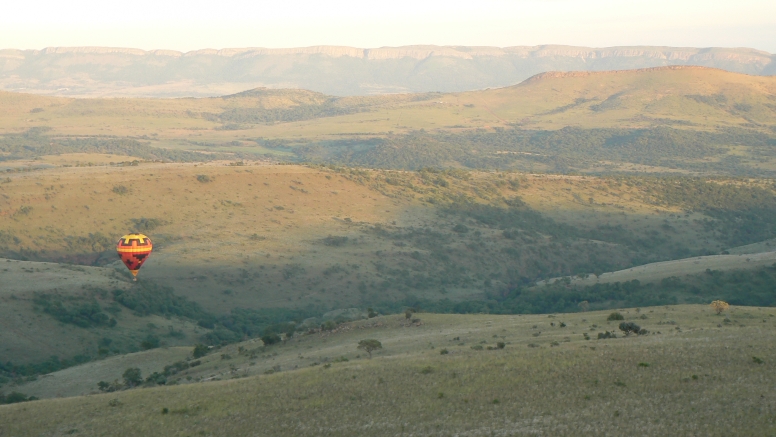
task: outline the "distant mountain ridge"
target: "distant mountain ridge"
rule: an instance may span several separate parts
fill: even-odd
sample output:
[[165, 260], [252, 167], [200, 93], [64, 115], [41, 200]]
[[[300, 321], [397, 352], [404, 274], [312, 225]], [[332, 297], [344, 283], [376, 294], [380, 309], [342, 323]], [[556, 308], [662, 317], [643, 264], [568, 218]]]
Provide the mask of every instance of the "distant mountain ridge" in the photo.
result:
[[404, 92], [453, 92], [513, 85], [542, 72], [626, 70], [676, 65], [701, 66], [754, 75], [776, 75], [776, 55], [748, 48], [611, 47], [595, 48], [553, 45], [504, 47], [431, 46], [419, 45], [368, 49], [337, 46], [321, 46], [281, 49], [258, 48], [206, 49], [187, 52], [100, 47], [51, 47], [40, 50], [0, 49], [0, 89], [63, 96], [130, 96], [173, 97], [222, 95], [258, 87], [281, 88], [302, 88], [333, 95], [355, 95]]

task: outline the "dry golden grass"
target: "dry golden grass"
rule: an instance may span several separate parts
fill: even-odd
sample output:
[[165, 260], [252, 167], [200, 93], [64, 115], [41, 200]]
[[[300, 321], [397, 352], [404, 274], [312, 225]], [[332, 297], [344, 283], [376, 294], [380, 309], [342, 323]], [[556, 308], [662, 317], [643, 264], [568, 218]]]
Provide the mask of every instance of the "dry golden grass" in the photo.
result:
[[[775, 432], [774, 362], [775, 310], [738, 307], [719, 317], [706, 305], [621, 310], [625, 318], [651, 330], [651, 335], [587, 341], [582, 335], [616, 329], [616, 322], [606, 322], [607, 312], [526, 316], [442, 315], [418, 314], [423, 323], [418, 326], [404, 326], [404, 317], [390, 316], [354, 323], [350, 328], [322, 336], [317, 333], [259, 351], [260, 358], [250, 358], [226, 349], [207, 356], [197, 372], [220, 373], [220, 377], [237, 379], [0, 406], [0, 429], [8, 436], [239, 435], [536, 435], [770, 435]], [[358, 339], [377, 338], [385, 346], [373, 359], [355, 358]], [[281, 373], [244, 377], [281, 363]], [[504, 350], [474, 350], [472, 346], [494, 346], [498, 340], [507, 343]], [[222, 360], [220, 353], [234, 354], [232, 359]], [[342, 355], [350, 361], [334, 361]], [[311, 358], [321, 364], [310, 367]]]
[[[19, 132], [34, 126], [49, 126], [59, 135], [149, 135], [154, 145], [189, 148], [194, 147], [179, 140], [188, 140], [218, 144], [258, 137], [296, 139], [326, 139], [352, 135], [381, 136], [390, 132], [399, 133], [421, 129], [457, 132], [465, 129], [503, 127], [517, 124], [534, 129], [559, 129], [565, 126], [634, 128], [673, 124], [691, 129], [714, 130], [723, 126], [751, 126], [754, 122], [764, 129], [774, 125], [773, 97], [776, 93], [776, 79], [768, 76], [751, 76], [710, 69], [689, 68], [679, 70], [665, 69], [592, 73], [579, 76], [567, 75], [530, 80], [512, 87], [423, 97], [422, 101], [414, 101], [410, 95], [341, 98], [339, 105], [369, 108], [367, 112], [301, 121], [263, 125], [247, 125], [238, 130], [215, 130], [221, 123], [208, 120], [204, 114], [217, 114], [232, 108], [289, 108], [301, 104], [321, 103], [325, 96], [300, 90], [281, 90], [262, 95], [248, 93], [240, 97], [191, 99], [72, 99], [0, 92], [0, 133]], [[725, 96], [725, 105], [717, 106], [697, 101], [686, 96], [704, 96], [712, 98], [717, 95]], [[30, 113], [34, 108], [42, 108], [42, 112]], [[730, 110], [737, 105], [743, 110]]]

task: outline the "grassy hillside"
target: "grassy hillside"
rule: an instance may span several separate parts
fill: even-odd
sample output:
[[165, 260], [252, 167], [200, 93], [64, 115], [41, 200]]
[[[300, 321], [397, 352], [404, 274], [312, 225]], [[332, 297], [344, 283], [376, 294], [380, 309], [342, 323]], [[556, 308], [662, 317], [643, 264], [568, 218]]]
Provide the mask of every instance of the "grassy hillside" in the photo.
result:
[[[17, 260], [2, 263], [4, 332], [0, 363], [12, 362], [5, 371], [27, 375], [102, 356], [137, 351], [150, 336], [151, 345], [217, 344], [260, 335], [273, 324], [301, 321], [343, 308], [374, 308], [389, 313], [413, 305], [444, 312], [515, 312], [574, 311], [578, 302], [587, 298], [596, 309], [622, 305], [622, 300], [596, 291], [588, 298], [551, 293], [539, 300], [518, 294], [536, 281], [561, 276], [586, 275], [633, 268], [642, 264], [717, 254], [729, 248], [774, 238], [776, 199], [770, 180], [614, 178], [452, 171], [409, 172], [217, 162], [208, 164], [145, 164], [65, 167], [11, 173], [0, 185], [0, 249], [5, 257]], [[153, 237], [156, 251], [143, 268], [136, 286], [116, 257], [114, 243], [119, 236], [135, 229]], [[676, 264], [672, 277], [713, 269], [760, 268], [771, 264], [724, 258], [700, 270], [694, 262]], [[655, 304], [723, 297], [716, 290], [700, 297], [679, 290], [680, 300], [671, 294], [648, 301]], [[46, 364], [52, 354], [67, 363]], [[57, 159], [81, 160], [85, 157], [63, 155]], [[651, 291], [633, 295], [640, 300]], [[25, 363], [34, 367], [12, 370]]]
[[0, 92], [0, 151], [6, 160], [65, 153], [109, 153], [178, 161], [252, 157], [388, 168], [415, 169], [425, 166], [512, 169], [528, 171], [690, 173], [773, 176], [776, 167], [773, 151], [776, 110], [776, 78], [757, 77], [698, 67], [654, 69], [589, 73], [546, 73], [512, 87], [451, 94], [411, 94], [359, 97], [334, 97], [308, 91], [258, 89], [218, 98], [194, 99], [69, 99]]
[[[555, 315], [515, 316], [414, 314], [418, 321], [409, 322], [402, 316], [380, 317], [346, 325], [334, 331], [301, 336], [283, 344], [268, 346], [250, 342], [221, 349], [201, 359], [201, 364], [178, 373], [166, 386], [63, 399], [54, 399], [0, 406], [0, 428], [8, 435], [164, 435], [255, 434], [259, 428], [262, 435], [397, 435], [435, 435], [542, 434], [563, 435], [640, 434], [767, 435], [773, 433], [773, 378], [775, 313], [769, 309], [735, 307], [720, 317], [705, 305], [645, 308], [620, 310], [626, 321], [634, 321], [651, 332], [645, 335], [596, 340], [597, 334], [617, 329], [618, 322], [607, 321], [608, 312]], [[355, 345], [365, 338], [377, 338], [383, 346], [370, 361]], [[88, 380], [88, 367], [72, 369], [73, 379]], [[124, 369], [116, 368], [117, 379]]]
[[[540, 280], [627, 270], [645, 264], [721, 254], [731, 248], [765, 242], [776, 237], [776, 192], [769, 174], [772, 139], [774, 80], [700, 68], [668, 69], [590, 74], [547, 74], [509, 88], [454, 94], [399, 95], [337, 98], [307, 91], [259, 89], [219, 98], [154, 100], [112, 99], [68, 99], [0, 93], [0, 157], [4, 171], [0, 181], [0, 256], [13, 260], [105, 267], [63, 276], [68, 267], [44, 264], [8, 264], [2, 290], [7, 331], [0, 355], [6, 373], [33, 374], [109, 354], [137, 351], [150, 336], [163, 346], [231, 343], [261, 334], [274, 324], [301, 321], [336, 309], [373, 307], [386, 313], [417, 305], [444, 312], [516, 312], [571, 311], [582, 298], [559, 289], [539, 298], [520, 292]], [[596, 309], [632, 302], [671, 303], [726, 296], [714, 288], [699, 296], [687, 291], [705, 279], [693, 277], [671, 296], [643, 288], [629, 301], [616, 289], [584, 292]], [[132, 230], [151, 234], [156, 250], [133, 287], [112, 248], [120, 235]], [[743, 263], [737, 258], [710, 258], [709, 270], [748, 269], [762, 273], [769, 263]], [[669, 276], [705, 273], [694, 263], [675, 263]], [[513, 170], [613, 173], [611, 177], [526, 173]], [[28, 287], [47, 278], [58, 280], [54, 289]], [[269, 165], [279, 160], [303, 161], [327, 165]], [[30, 336], [16, 335], [31, 325], [41, 328]], [[740, 303], [765, 302], [750, 292]], [[621, 176], [654, 171], [663, 177]], [[747, 175], [747, 179], [697, 174]], [[594, 286], [589, 279], [577, 281], [581, 287]], [[49, 331], [57, 333], [44, 341], [38, 337]], [[638, 277], [612, 274], [623, 281]]]

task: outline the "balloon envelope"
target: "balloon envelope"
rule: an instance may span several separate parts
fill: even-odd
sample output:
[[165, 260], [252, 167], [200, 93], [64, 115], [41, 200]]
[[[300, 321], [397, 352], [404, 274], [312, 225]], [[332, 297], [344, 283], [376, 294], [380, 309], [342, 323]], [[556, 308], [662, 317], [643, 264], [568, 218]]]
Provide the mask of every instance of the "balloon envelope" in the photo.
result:
[[122, 261], [136, 278], [139, 269], [151, 254], [153, 248], [151, 240], [146, 235], [140, 234], [130, 234], [122, 236], [117, 245], [117, 252]]

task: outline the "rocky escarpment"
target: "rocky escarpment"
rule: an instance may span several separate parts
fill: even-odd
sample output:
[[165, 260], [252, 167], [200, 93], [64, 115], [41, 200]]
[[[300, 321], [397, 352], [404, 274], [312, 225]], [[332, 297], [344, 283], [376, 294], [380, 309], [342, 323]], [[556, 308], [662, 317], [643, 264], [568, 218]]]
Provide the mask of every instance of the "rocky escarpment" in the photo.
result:
[[671, 66], [700, 66], [756, 75], [776, 75], [776, 57], [770, 53], [744, 48], [619, 47], [593, 48], [553, 45], [504, 47], [431, 46], [419, 45], [367, 49], [338, 46], [318, 46], [286, 49], [256, 48], [206, 49], [187, 52], [100, 47], [53, 47], [40, 50], [0, 50], [0, 88], [5, 90], [76, 96], [200, 96], [226, 94], [257, 87], [296, 87], [337, 95], [347, 95], [394, 92], [459, 91], [516, 84], [536, 74], [549, 71], [567, 72], [622, 70]]
[[669, 65], [671, 66], [621, 70], [591, 71], [551, 71], [540, 73], [530, 77], [523, 82], [526, 83], [548, 79], [558, 78], [579, 77], [601, 76], [643, 72], [665, 71], [676, 70], [722, 70], [714, 68], [690, 65]]

